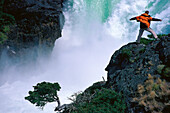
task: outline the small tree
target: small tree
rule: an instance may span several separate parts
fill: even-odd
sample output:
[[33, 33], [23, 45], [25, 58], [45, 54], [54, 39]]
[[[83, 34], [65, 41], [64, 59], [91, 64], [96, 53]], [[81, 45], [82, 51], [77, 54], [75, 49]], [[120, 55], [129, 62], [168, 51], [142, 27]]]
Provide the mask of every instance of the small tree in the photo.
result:
[[41, 82], [42, 83], [38, 83], [36, 86], [32, 86], [34, 87], [34, 91], [29, 91], [29, 96], [25, 97], [25, 99], [29, 101], [33, 104], [34, 104], [42, 109], [43, 109], [45, 105], [49, 102], [56, 102], [57, 100], [58, 105], [55, 109], [55, 110], [58, 109], [59, 109], [60, 105], [59, 96], [58, 98], [57, 91], [59, 91], [61, 89], [60, 85], [57, 83]]

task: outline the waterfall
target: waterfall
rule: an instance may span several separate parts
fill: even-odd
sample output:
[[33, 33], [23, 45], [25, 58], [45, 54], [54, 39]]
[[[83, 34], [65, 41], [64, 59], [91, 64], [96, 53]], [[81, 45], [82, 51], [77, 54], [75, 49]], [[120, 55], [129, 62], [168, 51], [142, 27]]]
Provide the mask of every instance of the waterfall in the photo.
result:
[[[23, 66], [19, 68], [15, 66], [7, 67], [5, 72], [0, 74], [0, 98], [2, 102], [0, 104], [0, 113], [49, 113], [53, 112], [56, 103], [47, 104], [44, 109], [44, 112], [38, 109], [30, 103], [23, 98], [28, 95], [28, 90], [33, 90], [32, 86], [38, 84], [36, 83], [44, 81], [53, 82], [58, 82], [61, 87], [61, 92], [60, 90], [59, 95], [62, 104], [70, 102], [66, 98], [70, 96], [75, 92], [82, 90], [84, 90], [95, 82], [102, 80], [102, 75], [106, 80], [107, 76], [104, 70], [108, 63], [112, 54], [123, 45], [136, 40], [139, 28], [139, 23], [130, 21], [128, 20], [132, 17], [137, 16], [144, 12], [145, 10], [149, 10], [152, 17], [159, 18], [163, 20], [162, 22], [152, 22], [151, 27], [156, 33], [169, 33], [170, 29], [170, 11], [170, 1], [168, 0], [109, 0], [68, 0], [64, 5], [65, 24], [62, 33], [62, 37], [56, 41], [54, 49], [51, 58], [45, 60], [40, 58], [36, 66], [29, 65], [27, 66]], [[150, 33], [145, 32], [143, 36], [145, 37]]]

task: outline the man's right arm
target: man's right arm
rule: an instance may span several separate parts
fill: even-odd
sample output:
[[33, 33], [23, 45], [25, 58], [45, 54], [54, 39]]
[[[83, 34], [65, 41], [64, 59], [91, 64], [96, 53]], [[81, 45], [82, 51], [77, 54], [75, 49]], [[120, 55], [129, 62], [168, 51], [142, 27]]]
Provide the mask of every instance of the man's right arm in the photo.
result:
[[134, 17], [129, 20], [136, 20], [136, 17]]

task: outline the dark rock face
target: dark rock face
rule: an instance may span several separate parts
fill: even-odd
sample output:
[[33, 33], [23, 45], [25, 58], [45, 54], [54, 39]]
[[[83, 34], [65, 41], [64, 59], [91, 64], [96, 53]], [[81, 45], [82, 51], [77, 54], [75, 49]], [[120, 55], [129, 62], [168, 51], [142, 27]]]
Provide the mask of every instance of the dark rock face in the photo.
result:
[[[33, 56], [37, 57], [39, 53], [42, 54], [50, 54], [50, 53], [53, 48], [56, 39], [60, 37], [61, 37], [61, 33], [64, 23], [64, 17], [62, 11], [62, 0], [5, 0], [4, 7], [4, 11], [7, 13], [11, 14], [15, 17], [16, 21], [16, 25], [10, 27], [10, 31], [8, 34], [8, 41], [3, 45], [6, 50], [10, 55], [22, 57], [27, 56], [29, 53], [29, 56]], [[12, 51], [16, 52], [14, 53], [10, 52]]]
[[108, 72], [108, 76], [107, 74], [108, 79], [106, 85], [107, 87], [111, 87], [112, 88], [118, 92], [121, 92], [124, 96], [125, 97], [128, 108], [127, 112], [131, 113], [136, 111], [135, 110], [135, 109], [139, 112], [143, 112], [143, 108], [142, 110], [141, 108], [137, 110], [137, 109], [138, 108], [132, 109], [133, 108], [133, 104], [131, 102], [132, 99], [135, 95], [135, 93], [137, 89], [137, 85], [139, 84], [143, 84], [144, 82], [147, 78], [148, 74], [150, 74], [155, 77], [159, 77], [163, 76], [161, 74], [157, 72], [157, 69], [158, 65], [165, 65], [165, 67], [169, 67], [170, 55], [170, 47], [169, 49], [170, 41], [170, 37], [162, 37], [160, 41], [154, 41], [148, 44], [149, 45], [140, 44], [130, 43], [124, 46], [115, 52], [112, 56], [110, 62], [106, 68], [105, 70]]
[[159, 52], [159, 57], [163, 62], [165, 64], [169, 66], [170, 66], [170, 53], [169, 55], [170, 51], [170, 45], [169, 47], [170, 43], [170, 38], [163, 38], [161, 42], [158, 44], [156, 48]]

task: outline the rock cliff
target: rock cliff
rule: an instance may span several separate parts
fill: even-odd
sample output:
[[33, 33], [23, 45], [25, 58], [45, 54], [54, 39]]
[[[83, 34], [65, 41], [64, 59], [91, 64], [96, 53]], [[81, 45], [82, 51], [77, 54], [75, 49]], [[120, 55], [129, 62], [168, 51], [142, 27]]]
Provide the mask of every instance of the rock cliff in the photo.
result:
[[[132, 108], [133, 106], [131, 102], [132, 98], [134, 98], [139, 84], [144, 84], [144, 82], [148, 79], [148, 75], [152, 75], [155, 78], [167, 79], [165, 80], [168, 81], [170, 80], [170, 37], [167, 36], [159, 38], [162, 40], [158, 41], [153, 41], [147, 44], [142, 44], [130, 43], [122, 47], [113, 54], [109, 63], [105, 70], [108, 72], [108, 76], [107, 74], [108, 79], [106, 83], [106, 86], [112, 88], [118, 92], [121, 92], [124, 96], [126, 100], [126, 102], [129, 108]], [[133, 111], [128, 111], [131, 112]]]
[[12, 26], [10, 26], [10, 31], [7, 33], [8, 39], [2, 46], [1, 44], [1, 50], [3, 47], [3, 50], [7, 52], [7, 55], [21, 57], [18, 59], [25, 59], [25, 57], [29, 55], [30, 58], [36, 59], [36, 58], [39, 54], [44, 55], [49, 55], [51, 51], [52, 50], [56, 39], [60, 37], [61, 37], [61, 33], [64, 23], [64, 16], [62, 12], [62, 0], [5, 0], [4, 5], [4, 12], [13, 15], [15, 18], [16, 24]]
[[[98, 91], [102, 92], [103, 95], [97, 98], [103, 99], [102, 107], [105, 106], [113, 106], [116, 104], [122, 110], [124, 106], [119, 104], [124, 100], [119, 100], [119, 101], [111, 103], [105, 103], [105, 99], [109, 98], [115, 95], [105, 95], [105, 92], [103, 92], [103, 88], [115, 91], [123, 96], [126, 106], [125, 113], [154, 113], [158, 112], [167, 113], [170, 107], [170, 72], [170, 36], [162, 36], [159, 41], [150, 40], [146, 39], [142, 39], [140, 44], [136, 44], [135, 42], [125, 45], [115, 52], [112, 56], [108, 65], [105, 70], [108, 72], [107, 77], [107, 81], [103, 81], [95, 83], [83, 92], [78, 95], [76, 93], [76, 100], [70, 105], [66, 105], [66, 110], [62, 113], [66, 113], [68, 111], [80, 111], [85, 109], [89, 109], [89, 104], [97, 107], [98, 103], [100, 105], [102, 104], [95, 100], [95, 97]], [[113, 110], [110, 108], [106, 107], [104, 108], [108, 110]], [[119, 110], [114, 112], [120, 112]], [[95, 102], [96, 103], [90, 103]]]

